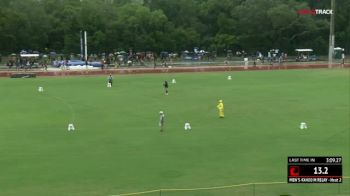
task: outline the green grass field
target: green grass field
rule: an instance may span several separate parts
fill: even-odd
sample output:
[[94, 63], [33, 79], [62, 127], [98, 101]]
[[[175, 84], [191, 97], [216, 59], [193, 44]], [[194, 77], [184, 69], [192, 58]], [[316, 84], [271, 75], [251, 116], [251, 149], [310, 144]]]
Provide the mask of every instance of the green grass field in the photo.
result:
[[[34, 79], [18, 79], [0, 78], [0, 196], [104, 196], [148, 190], [171, 188], [196, 188], [260, 182], [287, 182], [287, 156], [316, 156], [339, 155], [343, 157], [343, 176], [350, 176], [350, 144], [349, 123], [350, 69], [318, 70], [267, 71], [134, 75], [115, 75], [113, 88], [106, 88], [107, 77], [41, 77]], [[214, 190], [162, 192], [162, 195], [201, 195], [205, 196], [218, 195], [303, 195], [307, 196], [332, 195], [350, 195], [350, 179], [345, 179], [342, 184], [289, 184], [245, 186], [226, 189]], [[225, 106], [225, 119], [219, 119], [216, 107], [218, 99], [223, 99]], [[162, 81], [176, 78], [177, 84], [170, 84], [168, 97], [163, 94]], [[160, 133], [158, 123], [160, 110], [165, 111], [165, 132]], [[308, 123], [308, 130], [301, 130], [297, 127], [302, 120]], [[76, 130], [68, 133], [67, 125], [73, 120]], [[192, 131], [184, 131], [184, 122], [191, 122]], [[39, 85], [44, 87], [43, 94], [37, 91]], [[233, 75], [231, 82], [226, 79], [228, 75]], [[161, 195], [157, 192], [145, 195]]]

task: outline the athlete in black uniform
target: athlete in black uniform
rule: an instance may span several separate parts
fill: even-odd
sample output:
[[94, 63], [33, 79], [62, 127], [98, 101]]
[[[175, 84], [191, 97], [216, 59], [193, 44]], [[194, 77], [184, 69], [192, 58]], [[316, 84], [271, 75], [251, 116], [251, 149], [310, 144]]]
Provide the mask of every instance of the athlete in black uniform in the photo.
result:
[[163, 85], [165, 90], [165, 94], [168, 95], [168, 82], [166, 81], [165, 80]]
[[112, 87], [113, 79], [111, 73], [108, 78], [108, 83], [112, 84], [111, 85]]

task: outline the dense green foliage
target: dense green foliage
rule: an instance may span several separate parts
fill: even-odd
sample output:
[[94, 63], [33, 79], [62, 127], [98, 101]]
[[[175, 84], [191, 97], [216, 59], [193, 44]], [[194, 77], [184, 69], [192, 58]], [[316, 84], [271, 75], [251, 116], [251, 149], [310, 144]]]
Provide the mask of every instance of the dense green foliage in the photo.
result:
[[[83, 77], [20, 79], [0, 78], [1, 99], [0, 148], [1, 159], [0, 196], [106, 196], [129, 192], [166, 188], [187, 188], [216, 186], [254, 182], [287, 182], [287, 156], [321, 156], [332, 155], [343, 156], [343, 176], [350, 176], [349, 154], [349, 71], [343, 69], [325, 70], [260, 71], [224, 73], [172, 74], [115, 76], [112, 89], [106, 87], [106, 77]], [[345, 179], [341, 185], [311, 184], [288, 184], [264, 186], [256, 186], [255, 195], [289, 195], [308, 196], [331, 195], [350, 195], [349, 179]], [[219, 196], [245, 195], [253, 196], [253, 188], [249, 186], [213, 191], [203, 191], [162, 193], [163, 196], [190, 196], [194, 195]], [[219, 119], [216, 106], [219, 98], [224, 100], [225, 108], [225, 119]], [[170, 84], [168, 97], [163, 94], [162, 81], [177, 78], [177, 85]], [[165, 111], [165, 132], [160, 133], [158, 123], [160, 110]], [[67, 132], [67, 124], [73, 120], [77, 131]], [[297, 127], [302, 120], [308, 123], [308, 130], [301, 130]], [[187, 121], [191, 123], [192, 132], [184, 131], [183, 124]], [[39, 85], [44, 87], [44, 93], [36, 92]], [[233, 81], [226, 80], [228, 74], [232, 74]], [[159, 196], [159, 193], [143, 196]]]
[[[191, 50], [195, 47], [221, 53], [227, 49], [248, 51], [252, 52], [257, 50], [265, 52], [272, 48], [279, 48], [285, 51], [289, 52], [296, 48], [313, 48], [320, 54], [326, 54], [329, 36], [329, 15], [323, 16], [298, 15], [296, 10], [316, 8], [330, 8], [330, 1], [326, 0], [312, 1], [284, 0], [147, 0], [10, 0], [0, 0], [0, 53], [6, 53], [17, 52], [22, 49], [32, 49], [44, 52], [53, 50], [66, 53], [79, 53], [79, 34], [81, 30], [88, 30], [89, 51], [93, 53], [108, 52], [115, 50], [126, 50], [133, 47], [136, 51], [174, 51]], [[336, 33], [336, 46], [350, 48], [350, 0], [337, 0], [335, 25]]]

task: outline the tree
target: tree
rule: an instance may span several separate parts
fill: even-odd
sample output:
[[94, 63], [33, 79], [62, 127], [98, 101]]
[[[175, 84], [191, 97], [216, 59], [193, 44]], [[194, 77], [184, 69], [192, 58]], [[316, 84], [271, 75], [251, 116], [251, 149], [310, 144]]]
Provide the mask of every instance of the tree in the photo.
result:
[[[82, 0], [0, 0], [0, 53], [7, 53], [17, 52], [22, 49], [44, 50], [44, 48], [66, 53], [78, 53], [80, 49], [79, 43], [80, 31], [84, 30], [88, 31], [89, 51], [95, 53], [110, 52], [118, 48], [124, 50], [132, 48], [138, 51], [180, 51], [197, 47], [204, 49], [216, 49], [220, 53], [226, 49], [237, 50], [242, 49], [252, 53], [257, 50], [265, 52], [273, 48], [278, 48], [287, 52], [292, 52], [295, 48], [310, 47], [320, 54], [326, 54], [329, 35], [329, 15], [300, 15], [296, 12], [301, 9], [330, 8], [330, 0], [287, 0], [170, 0]], [[350, 0], [336, 0], [335, 31], [336, 45], [341, 47], [350, 48]]]

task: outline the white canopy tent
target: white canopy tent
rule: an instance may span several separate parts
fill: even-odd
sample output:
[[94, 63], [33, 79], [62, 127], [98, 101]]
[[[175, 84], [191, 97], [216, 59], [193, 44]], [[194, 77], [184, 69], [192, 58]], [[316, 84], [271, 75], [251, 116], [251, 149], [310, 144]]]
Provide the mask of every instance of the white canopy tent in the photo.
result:
[[313, 49], [295, 49], [296, 52], [313, 52]]
[[27, 57], [28, 58], [39, 57], [39, 54], [20, 54], [20, 57]]

